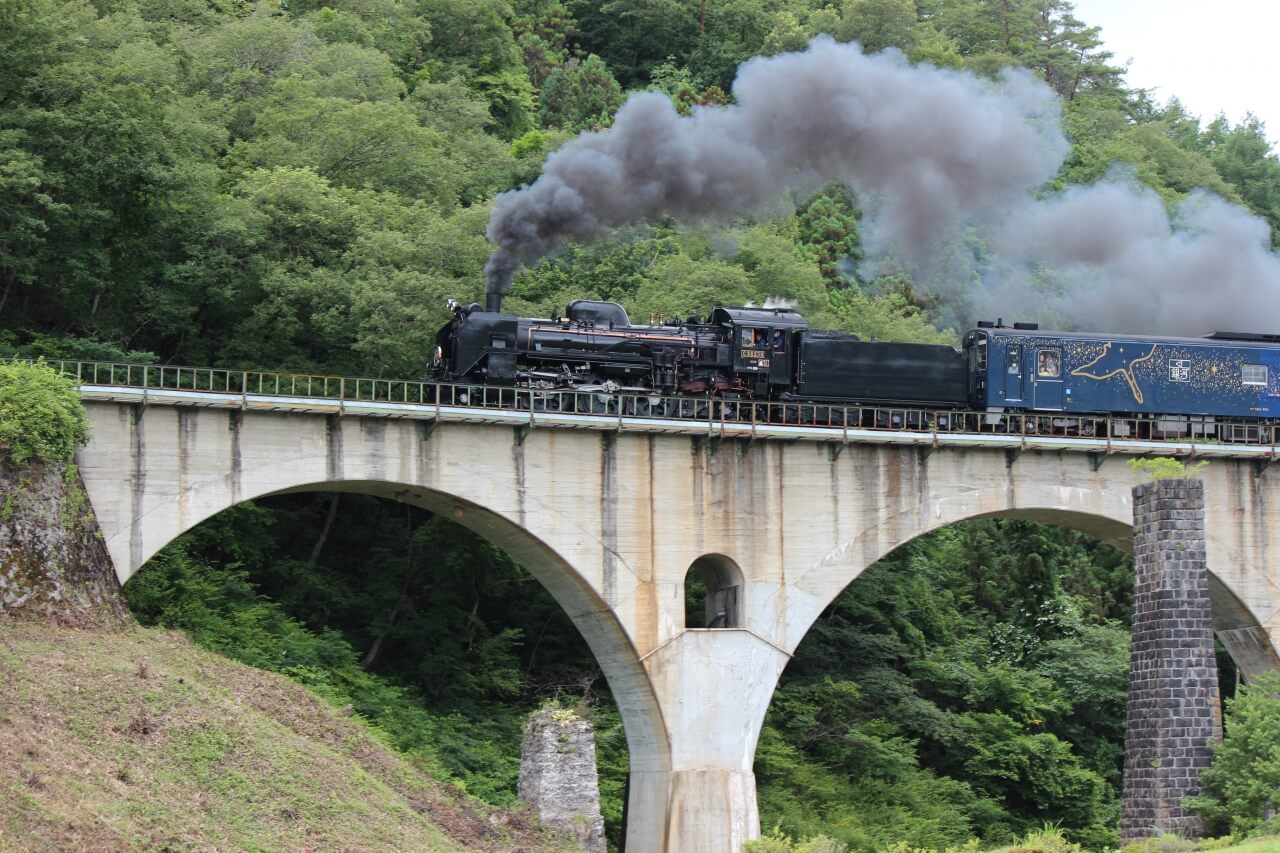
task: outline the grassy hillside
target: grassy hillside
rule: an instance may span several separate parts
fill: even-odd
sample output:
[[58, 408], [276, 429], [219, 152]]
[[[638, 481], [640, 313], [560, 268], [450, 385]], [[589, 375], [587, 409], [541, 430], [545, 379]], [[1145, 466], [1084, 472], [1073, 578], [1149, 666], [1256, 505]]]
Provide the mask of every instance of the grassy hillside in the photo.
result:
[[566, 850], [572, 846], [543, 828], [528, 814], [495, 811], [455, 792], [391, 753], [366, 726], [282, 677], [243, 666], [197, 648], [179, 633], [136, 628], [120, 633], [61, 630], [39, 625], [0, 625], [0, 807], [0, 850], [417, 850]]

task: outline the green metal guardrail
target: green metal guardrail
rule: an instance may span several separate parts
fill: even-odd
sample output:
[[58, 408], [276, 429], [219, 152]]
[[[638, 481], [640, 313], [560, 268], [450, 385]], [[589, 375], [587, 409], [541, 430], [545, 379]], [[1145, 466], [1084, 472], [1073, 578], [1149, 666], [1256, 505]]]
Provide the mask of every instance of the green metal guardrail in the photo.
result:
[[600, 389], [518, 388], [281, 372], [67, 360], [46, 360], [47, 364], [84, 386], [111, 387], [173, 392], [188, 391], [248, 397], [306, 398], [338, 402], [383, 403], [416, 406], [543, 411], [720, 423], [874, 429], [924, 433], [959, 433], [1128, 439], [1215, 444], [1276, 445], [1280, 435], [1278, 425], [1255, 420], [1189, 416], [1142, 419], [1056, 413], [992, 413], [882, 406], [739, 400], [703, 397], [678, 397]]

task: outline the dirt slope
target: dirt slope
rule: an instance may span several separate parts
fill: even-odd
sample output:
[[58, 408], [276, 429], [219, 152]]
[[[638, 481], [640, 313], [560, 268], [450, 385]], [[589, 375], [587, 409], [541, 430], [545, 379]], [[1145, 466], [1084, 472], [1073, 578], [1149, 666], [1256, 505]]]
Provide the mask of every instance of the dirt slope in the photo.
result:
[[37, 624], [0, 624], [0, 850], [335, 851], [556, 851], [574, 848], [525, 814], [494, 811], [462, 796], [390, 752], [362, 725], [282, 677], [245, 667], [194, 647], [183, 635], [135, 627], [122, 632], [58, 629]]

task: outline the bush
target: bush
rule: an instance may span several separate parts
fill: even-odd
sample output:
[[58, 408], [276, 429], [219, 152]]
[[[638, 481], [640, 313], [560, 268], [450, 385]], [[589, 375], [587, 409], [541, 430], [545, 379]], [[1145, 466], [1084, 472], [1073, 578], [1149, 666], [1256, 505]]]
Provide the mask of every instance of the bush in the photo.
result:
[[1209, 462], [1203, 460], [1193, 464], [1189, 464], [1182, 460], [1171, 457], [1134, 458], [1128, 461], [1128, 465], [1133, 470], [1147, 474], [1151, 480], [1191, 478], [1196, 476]]
[[1070, 842], [1061, 830], [1056, 827], [1050, 825], [1039, 831], [1030, 833], [1018, 844], [1012, 847], [1003, 849], [1001, 853], [1085, 853], [1080, 845]]
[[745, 853], [846, 853], [846, 846], [837, 841], [822, 835], [806, 838], [800, 841], [790, 840], [779, 828], [775, 828], [769, 835], [757, 840], [747, 841], [744, 846]]
[[14, 360], [0, 363], [0, 454], [6, 455], [15, 465], [22, 466], [33, 460], [61, 461], [69, 460], [88, 437], [89, 423], [74, 383], [41, 361], [27, 362]]
[[1121, 853], [1182, 853], [1202, 849], [1200, 845], [1193, 841], [1174, 834], [1163, 834], [1156, 837], [1144, 839], [1121, 847]]
[[1226, 702], [1225, 739], [1215, 746], [1213, 764], [1201, 773], [1203, 795], [1186, 800], [1186, 805], [1204, 818], [1209, 830], [1227, 828], [1235, 835], [1249, 835], [1260, 831], [1274, 820], [1280, 801], [1280, 674], [1266, 673]]

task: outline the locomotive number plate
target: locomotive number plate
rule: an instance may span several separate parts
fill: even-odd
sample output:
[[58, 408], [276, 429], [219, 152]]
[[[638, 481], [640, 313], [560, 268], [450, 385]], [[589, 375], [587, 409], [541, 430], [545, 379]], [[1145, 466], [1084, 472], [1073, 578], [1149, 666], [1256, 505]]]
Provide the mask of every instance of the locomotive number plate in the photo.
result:
[[740, 352], [740, 357], [745, 360], [763, 360], [766, 356], [764, 350], [748, 349], [743, 348]]

